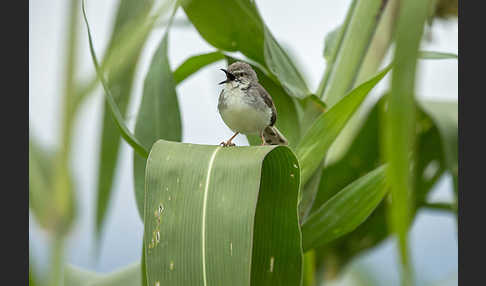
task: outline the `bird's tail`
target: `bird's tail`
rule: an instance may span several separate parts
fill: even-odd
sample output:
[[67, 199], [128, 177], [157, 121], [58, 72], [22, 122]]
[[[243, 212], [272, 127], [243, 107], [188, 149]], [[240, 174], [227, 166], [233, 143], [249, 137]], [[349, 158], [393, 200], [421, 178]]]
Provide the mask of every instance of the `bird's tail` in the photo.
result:
[[276, 127], [272, 126], [268, 126], [263, 132], [263, 136], [265, 140], [265, 143], [269, 145], [288, 145], [288, 141], [283, 135]]

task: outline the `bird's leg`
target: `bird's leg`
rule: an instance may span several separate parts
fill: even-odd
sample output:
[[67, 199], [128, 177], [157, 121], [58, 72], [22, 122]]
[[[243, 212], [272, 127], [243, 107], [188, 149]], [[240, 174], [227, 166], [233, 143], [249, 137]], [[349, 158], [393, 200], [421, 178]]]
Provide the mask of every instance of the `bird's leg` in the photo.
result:
[[234, 146], [235, 146], [235, 144], [231, 142], [239, 133], [240, 132], [236, 132], [227, 142], [224, 142], [224, 141], [219, 144], [223, 147]]
[[263, 129], [260, 133], [260, 137], [262, 141], [261, 146], [264, 146], [265, 144], [265, 140], [263, 134]]

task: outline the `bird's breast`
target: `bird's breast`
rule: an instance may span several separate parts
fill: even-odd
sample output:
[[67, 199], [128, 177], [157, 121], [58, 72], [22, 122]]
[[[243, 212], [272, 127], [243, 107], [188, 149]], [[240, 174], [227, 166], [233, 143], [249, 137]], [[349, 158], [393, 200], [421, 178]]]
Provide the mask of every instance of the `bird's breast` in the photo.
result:
[[227, 126], [235, 132], [239, 132], [245, 134], [258, 134], [270, 124], [271, 118], [271, 109], [266, 105], [261, 97], [255, 96], [250, 96], [245, 93], [245, 91], [238, 88], [231, 88], [227, 89], [225, 88], [221, 95], [220, 103], [218, 106], [219, 111], [223, 120]]

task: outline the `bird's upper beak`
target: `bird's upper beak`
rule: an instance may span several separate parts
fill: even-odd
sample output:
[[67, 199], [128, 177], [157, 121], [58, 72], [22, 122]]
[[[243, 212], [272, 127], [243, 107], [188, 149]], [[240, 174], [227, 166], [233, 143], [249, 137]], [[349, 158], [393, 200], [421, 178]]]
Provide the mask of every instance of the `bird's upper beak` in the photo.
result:
[[222, 81], [219, 83], [218, 83], [219, 85], [222, 84], [230, 82], [234, 76], [225, 69], [219, 69], [224, 72], [225, 72], [226, 76], [226, 80]]

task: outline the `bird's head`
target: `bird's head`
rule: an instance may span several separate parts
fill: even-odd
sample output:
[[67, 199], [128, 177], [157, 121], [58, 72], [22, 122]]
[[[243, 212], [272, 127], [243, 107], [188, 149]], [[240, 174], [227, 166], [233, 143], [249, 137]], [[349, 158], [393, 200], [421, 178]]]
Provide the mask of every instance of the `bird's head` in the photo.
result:
[[226, 79], [218, 84], [235, 82], [240, 83], [245, 85], [254, 82], [258, 82], [257, 74], [256, 73], [249, 64], [242, 62], [238, 61], [233, 63], [229, 66], [227, 70], [225, 69], [221, 69], [226, 75]]

